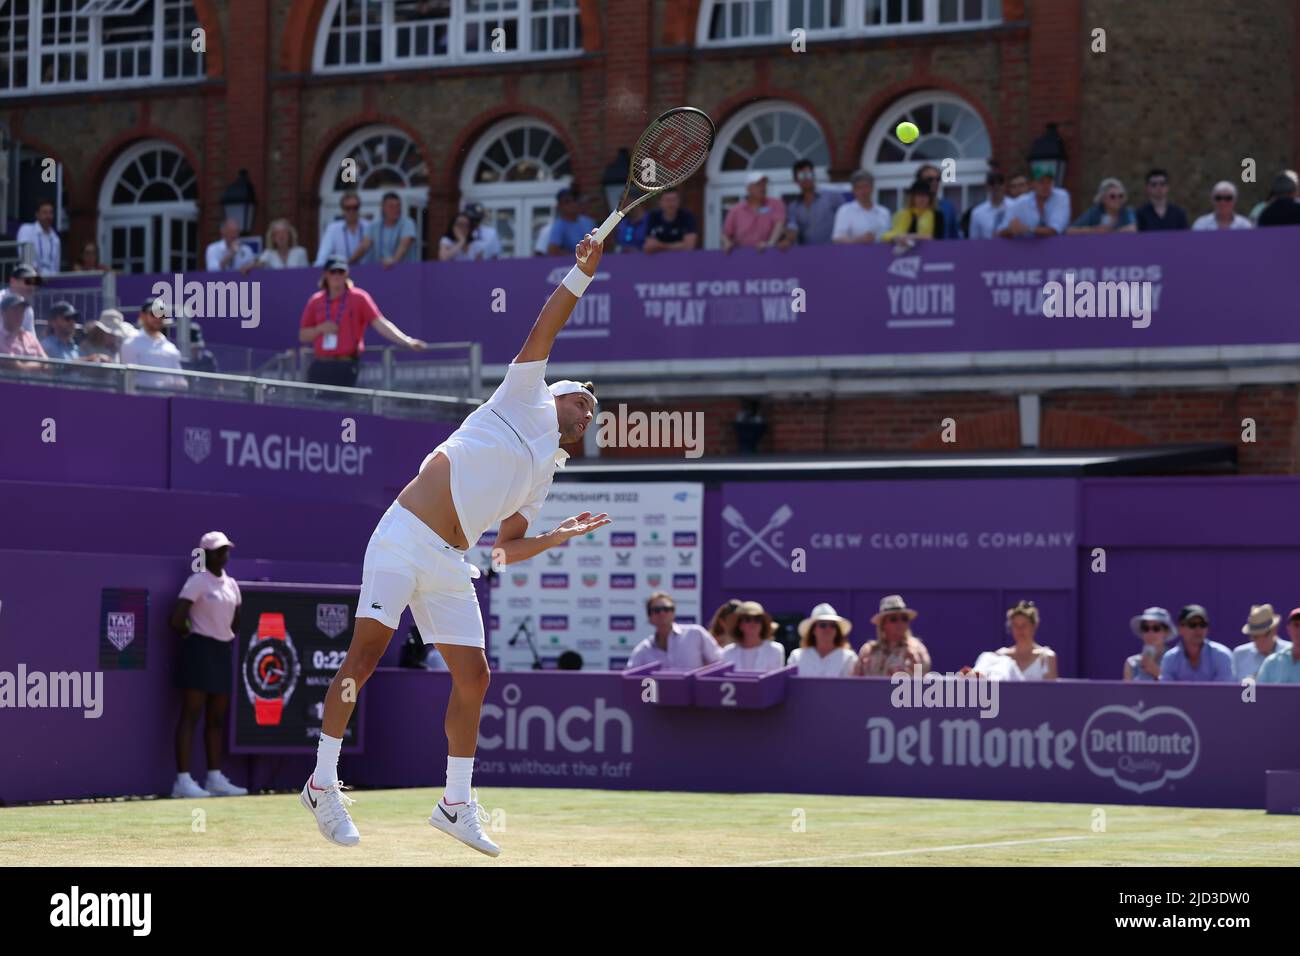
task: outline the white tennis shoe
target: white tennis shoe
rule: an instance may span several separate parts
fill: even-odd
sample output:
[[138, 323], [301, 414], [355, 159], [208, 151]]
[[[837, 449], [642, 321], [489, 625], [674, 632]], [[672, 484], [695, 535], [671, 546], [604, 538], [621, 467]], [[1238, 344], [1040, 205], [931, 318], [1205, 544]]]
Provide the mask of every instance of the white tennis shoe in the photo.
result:
[[179, 776], [175, 782], [171, 794], [173, 798], [195, 799], [208, 797], [212, 795], [200, 786], [187, 772]]
[[360, 836], [346, 807], [356, 802], [341, 791], [345, 788], [340, 780], [326, 789], [314, 786], [314, 774], [306, 783], [300, 795], [300, 803], [314, 815], [321, 834], [330, 842], [343, 846], [354, 846], [360, 843]]
[[445, 803], [444, 798], [438, 801], [428, 822], [434, 827], [488, 856], [495, 857], [500, 856], [501, 848], [484, 834], [482, 824], [490, 821], [488, 813], [477, 803], [477, 790], [472, 799], [466, 803], [451, 805]]
[[203, 788], [212, 796], [243, 796], [248, 794], [248, 790], [233, 783], [220, 771], [211, 771], [208, 775]]

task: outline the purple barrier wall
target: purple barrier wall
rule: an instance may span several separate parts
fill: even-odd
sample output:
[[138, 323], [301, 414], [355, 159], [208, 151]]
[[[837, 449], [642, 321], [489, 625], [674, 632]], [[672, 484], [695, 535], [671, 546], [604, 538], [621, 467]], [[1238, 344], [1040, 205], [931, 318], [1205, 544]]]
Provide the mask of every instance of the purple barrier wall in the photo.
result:
[[[1300, 274], [1286, 266], [1300, 245], [1300, 230], [1285, 228], [1244, 232], [1062, 237], [1035, 241], [922, 242], [913, 253], [896, 257], [889, 246], [799, 248], [783, 254], [701, 252], [689, 255], [610, 256], [563, 336], [555, 357], [564, 361], [627, 360], [1275, 343], [1295, 341], [1290, 304], [1300, 297]], [[485, 263], [412, 263], [385, 270], [373, 265], [355, 269], [354, 278], [403, 329], [431, 341], [482, 341], [484, 361], [504, 364], [515, 354], [545, 298], [569, 266], [559, 257]], [[273, 349], [293, 347], [302, 310], [319, 277], [315, 270], [259, 272], [261, 310], [258, 328], [244, 329], [237, 319], [212, 318], [203, 322], [206, 337], [213, 342]], [[1128, 319], [1043, 318], [1040, 302], [1044, 283], [1062, 280], [1068, 270], [1079, 280], [1151, 282], [1153, 317], [1148, 328], [1134, 328]], [[121, 301], [135, 304], [169, 276], [122, 276], [119, 286]], [[793, 313], [791, 289], [807, 290], [806, 311]], [[507, 312], [492, 311], [496, 289], [506, 291]], [[244, 280], [233, 273], [186, 276], [194, 279]], [[1244, 282], [1218, 282], [1224, 273], [1244, 277]]]

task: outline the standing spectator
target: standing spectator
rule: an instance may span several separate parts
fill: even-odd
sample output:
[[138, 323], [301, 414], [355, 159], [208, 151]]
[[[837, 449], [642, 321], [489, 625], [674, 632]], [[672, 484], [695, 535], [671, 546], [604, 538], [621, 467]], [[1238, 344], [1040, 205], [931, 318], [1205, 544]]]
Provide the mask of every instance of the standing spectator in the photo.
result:
[[1033, 601], [1022, 601], [1006, 612], [1006, 626], [1013, 639], [1013, 646], [1000, 648], [994, 653], [1011, 659], [1024, 681], [1057, 680], [1057, 658], [1053, 649], [1036, 643], [1036, 633], [1040, 624], [1040, 614]]
[[38, 202], [35, 222], [20, 225], [15, 240], [20, 244], [30, 244], [33, 264], [40, 273], [47, 275], [58, 273], [61, 268], [62, 257], [61, 240], [54, 226], [54, 203], [47, 199], [43, 199]]
[[1138, 231], [1184, 230], [1189, 228], [1188, 220], [1185, 212], [1181, 207], [1168, 202], [1169, 188], [1169, 177], [1164, 169], [1156, 168], [1149, 171], [1146, 178], [1146, 185], [1149, 202], [1136, 212]]
[[648, 619], [655, 631], [636, 645], [632, 651], [626, 666], [630, 668], [653, 662], [659, 662], [665, 670], [682, 671], [694, 669], [721, 659], [721, 651], [713, 637], [703, 628], [696, 624], [681, 625], [675, 622], [675, 602], [666, 592], [654, 592], [646, 602]]
[[99, 318], [85, 325], [83, 339], [79, 346], [81, 361], [115, 363], [119, 362], [119, 352], [122, 339], [114, 323], [125, 328], [121, 313], [114, 309], [107, 309], [102, 311]]
[[1125, 201], [1127, 197], [1122, 182], [1109, 176], [1101, 181], [1093, 204], [1070, 225], [1066, 232], [1073, 234], [1124, 232], [1137, 232], [1135, 215]]
[[746, 198], [731, 207], [724, 220], [721, 235], [722, 252], [729, 253], [738, 246], [762, 251], [773, 245], [783, 250], [788, 247], [789, 239], [785, 230], [786, 214], [785, 205], [780, 198], [767, 196], [768, 179], [764, 173], [755, 171], [746, 178]]
[[787, 222], [788, 242], [803, 245], [815, 245], [831, 243], [837, 210], [844, 204], [842, 193], [818, 190], [814, 165], [809, 159], [801, 159], [794, 164], [792, 172], [801, 195], [787, 208]]
[[891, 222], [889, 211], [873, 202], [874, 180], [871, 174], [865, 170], [858, 170], [851, 177], [853, 200], [839, 206], [835, 213], [831, 239], [836, 243], [860, 243], [869, 244], [877, 241], [889, 230]]
[[910, 247], [915, 239], [942, 239], [944, 234], [943, 215], [932, 208], [932, 194], [929, 186], [918, 180], [906, 189], [907, 204], [894, 214], [892, 228], [881, 236], [882, 240], [894, 242], [903, 247]]
[[731, 639], [730, 634], [734, 627], [736, 613], [742, 601], [733, 598], [723, 603], [713, 614], [708, 629], [720, 647], [730, 643]]
[[1143, 641], [1142, 651], [1126, 658], [1122, 677], [1126, 681], [1157, 681], [1161, 679], [1161, 666], [1168, 642], [1173, 632], [1173, 622], [1167, 610], [1161, 607], [1149, 607], [1141, 614], [1131, 619], [1130, 625], [1132, 632]]
[[240, 241], [240, 227], [237, 221], [232, 218], [226, 218], [220, 229], [220, 238], [209, 245], [205, 252], [205, 263], [207, 271], [228, 271], [241, 270], [253, 263], [256, 257], [252, 249]]
[[1278, 650], [1261, 665], [1257, 674], [1257, 682], [1262, 683], [1279, 683], [1300, 684], [1300, 606], [1291, 610], [1287, 617], [1287, 630], [1291, 639], [1287, 650]]
[[47, 321], [50, 332], [40, 343], [49, 358], [71, 361], [81, 359], [79, 348], [75, 340], [76, 322], [79, 314], [73, 305], [66, 301], [59, 301], [50, 308]]
[[1281, 618], [1275, 614], [1271, 604], [1252, 606], [1246, 623], [1242, 628], [1242, 633], [1251, 639], [1234, 648], [1232, 652], [1234, 678], [1239, 682], [1247, 678], [1254, 678], [1266, 659], [1279, 651], [1290, 651], [1290, 642], [1278, 638], [1277, 631]]
[[647, 236], [648, 224], [648, 217], [645, 204], [641, 204], [630, 210], [623, 220], [619, 222], [614, 234], [616, 238], [615, 252], [641, 252]]
[[314, 265], [318, 268], [323, 268], [326, 262], [333, 257], [342, 257], [349, 266], [359, 261], [365, 252], [366, 228], [360, 217], [361, 202], [357, 192], [349, 190], [342, 195], [340, 202], [343, 218], [332, 221], [325, 230]]
[[1006, 196], [1008, 200], [1013, 200], [1018, 198], [1028, 192], [1030, 188], [1028, 178], [1026, 174], [1022, 172], [1015, 172], [1007, 179]]
[[878, 613], [871, 618], [871, 622], [876, 628], [876, 638], [865, 643], [860, 650], [857, 672], [860, 676], [889, 676], [900, 672], [912, 676], [915, 668], [919, 666], [921, 674], [928, 673], [932, 668], [930, 655], [924, 643], [911, 632], [910, 623], [920, 613], [908, 607], [901, 595], [893, 594], [881, 599]]
[[[1300, 174], [1293, 170], [1282, 170], [1274, 179], [1271, 184], [1269, 196], [1255, 205], [1250, 211], [1249, 218], [1253, 226], [1258, 227], [1259, 219], [1263, 212], [1278, 195], [1279, 186], [1283, 187], [1283, 194], [1289, 193], [1296, 189], [1300, 189]], [[1282, 176], [1291, 181], [1285, 184], [1281, 183]]]
[[1067, 191], [1055, 186], [1054, 167], [1051, 163], [1037, 163], [1030, 168], [1033, 181], [1032, 188], [1008, 204], [1002, 228], [996, 234], [1008, 238], [1031, 237], [1047, 237], [1063, 234], [1070, 224], [1070, 197]]
[[988, 198], [974, 207], [970, 214], [968, 233], [969, 239], [986, 239], [995, 237], [1001, 225], [1001, 221], [1011, 197], [1003, 173], [997, 170], [991, 170], [986, 177], [986, 186], [988, 190]]
[[665, 190], [658, 198], [658, 207], [647, 216], [646, 238], [642, 249], [646, 253], [695, 250], [698, 243], [698, 232], [696, 220], [692, 213], [681, 207], [680, 195], [676, 188]]
[[10, 274], [8, 291], [27, 302], [22, 321], [22, 327], [25, 331], [35, 334], [34, 312], [31, 303], [33, 299], [36, 285], [40, 284], [41, 278], [36, 269], [28, 264], [22, 263], [14, 267]]
[[414, 221], [404, 213], [402, 198], [396, 193], [391, 191], [383, 195], [381, 203], [381, 215], [367, 226], [365, 238], [360, 249], [361, 261], [368, 263], [379, 262], [386, 270], [399, 262], [417, 262], [417, 233]]
[[[164, 316], [161, 302], [155, 309], [156, 300], [149, 298], [140, 306], [137, 323], [141, 333], [121, 344], [121, 363], [169, 369], [178, 371], [182, 368], [180, 351], [167, 337], [163, 330], [169, 320]], [[182, 376], [146, 372], [138, 374], [137, 383], [145, 387], [186, 389], [189, 382]]]
[[1212, 211], [1199, 217], [1193, 222], [1192, 229], [1196, 231], [1246, 229], [1253, 228], [1250, 220], [1236, 212], [1237, 191], [1235, 185], [1228, 181], [1220, 181], [1212, 188]]
[[563, 188], [556, 195], [556, 219], [552, 222], [547, 239], [547, 255], [570, 255], [575, 246], [589, 233], [594, 232], [596, 224], [590, 217], [580, 213], [576, 194], [572, 188]]
[[483, 257], [483, 247], [473, 239], [474, 231], [470, 217], [466, 212], [460, 212], [453, 219], [439, 243], [439, 261], [468, 261]]
[[1286, 226], [1300, 224], [1300, 203], [1296, 202], [1297, 190], [1297, 183], [1294, 177], [1285, 173], [1281, 173], [1276, 176], [1272, 185], [1271, 198], [1267, 206], [1260, 214], [1258, 222], [1260, 227]]
[[328, 261], [319, 283], [320, 291], [312, 295], [306, 304], [300, 322], [299, 342], [313, 344], [314, 358], [308, 370], [308, 381], [317, 384], [353, 387], [357, 381], [365, 331], [371, 324], [385, 339], [416, 351], [424, 350], [425, 342], [407, 335], [381, 314], [372, 297], [348, 278], [348, 264], [341, 256]]
[[481, 203], [474, 202], [466, 205], [464, 211], [469, 218], [472, 228], [471, 241], [478, 243], [482, 251], [478, 258], [490, 260], [500, 259], [502, 252], [502, 246], [497, 229], [490, 225], [484, 224], [485, 212]]
[[763, 673], [780, 669], [785, 665], [785, 649], [783, 645], [773, 640], [773, 623], [771, 617], [758, 602], [744, 601], [737, 609], [736, 622], [731, 633], [731, 642], [721, 649], [721, 659], [730, 663], [736, 672], [758, 672]]
[[1233, 682], [1233, 655], [1225, 645], [1208, 639], [1208, 615], [1202, 606], [1193, 604], [1182, 607], [1178, 619], [1178, 630], [1182, 640], [1180, 645], [1169, 649], [1162, 658], [1161, 681]]
[[[27, 300], [11, 291], [5, 291], [0, 298], [0, 355], [36, 358], [47, 358], [46, 353], [34, 333], [23, 328], [23, 317], [28, 305]], [[4, 363], [22, 370], [34, 371], [45, 367], [36, 362]]]
[[924, 164], [917, 170], [917, 180], [929, 187], [932, 207], [941, 215], [943, 228], [941, 232], [935, 234], [937, 238], [956, 239], [961, 237], [958, 229], [959, 215], [952, 203], [943, 197], [941, 189], [941, 174], [939, 168], [931, 164]]
[[[225, 735], [232, 680], [233, 660], [242, 598], [238, 583], [224, 571], [233, 543], [223, 532], [213, 531], [203, 535], [199, 542], [204, 554], [203, 570], [191, 574], [183, 585], [169, 622], [173, 632], [182, 639], [176, 682], [184, 697], [175, 735], [175, 752], [178, 774], [171, 793], [174, 798], [247, 795], [247, 790], [233, 784], [220, 770], [222, 742]], [[190, 774], [190, 756], [194, 731], [205, 711], [204, 736], [208, 772], [204, 787], [200, 787]]]
[[800, 677], [846, 677], [855, 675], [858, 657], [847, 639], [852, 627], [851, 622], [837, 614], [833, 606], [828, 603], [817, 604], [810, 616], [802, 620], [797, 628], [802, 644], [790, 653], [788, 664], [797, 666]]
[[72, 267], [72, 271], [101, 272], [112, 271], [111, 267], [101, 262], [99, 257], [97, 244], [93, 241], [88, 241], [83, 244], [81, 255], [77, 261]]
[[274, 269], [307, 268], [310, 264], [306, 249], [299, 244], [297, 231], [287, 219], [280, 218], [273, 221], [269, 226], [265, 236], [265, 248], [255, 262], [244, 267], [244, 273], [258, 267]]

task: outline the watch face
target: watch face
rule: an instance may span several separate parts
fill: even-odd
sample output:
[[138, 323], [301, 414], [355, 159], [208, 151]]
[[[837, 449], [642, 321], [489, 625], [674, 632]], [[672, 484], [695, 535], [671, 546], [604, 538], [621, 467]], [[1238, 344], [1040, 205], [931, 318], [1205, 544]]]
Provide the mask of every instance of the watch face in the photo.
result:
[[244, 682], [250, 699], [273, 700], [279, 699], [287, 703], [296, 686], [300, 671], [300, 663], [291, 638], [286, 634], [283, 640], [275, 638], [253, 637], [244, 659], [243, 672]]

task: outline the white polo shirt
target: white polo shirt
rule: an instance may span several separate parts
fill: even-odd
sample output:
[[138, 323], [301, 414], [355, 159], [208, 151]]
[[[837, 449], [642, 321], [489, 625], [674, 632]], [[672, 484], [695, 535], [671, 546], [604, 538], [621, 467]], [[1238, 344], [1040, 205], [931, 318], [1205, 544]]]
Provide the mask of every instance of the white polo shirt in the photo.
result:
[[189, 614], [189, 622], [193, 633], [209, 637], [219, 641], [226, 642], [234, 640], [235, 636], [231, 627], [234, 613], [242, 599], [238, 584], [229, 574], [224, 573], [219, 577], [206, 570], [191, 574], [183, 586], [179, 598], [193, 602]]
[[653, 662], [660, 662], [666, 670], [683, 671], [694, 669], [721, 659], [721, 650], [712, 634], [699, 625], [674, 623], [666, 641], [666, 648], [660, 648], [653, 633], [637, 644], [630, 655], [626, 667], [631, 668]]
[[[180, 353], [177, 347], [161, 333], [155, 336], [142, 332], [122, 343], [120, 351], [121, 361], [125, 364], [139, 365], [180, 370], [182, 366]], [[148, 387], [186, 387], [188, 383], [185, 377], [143, 372], [138, 374], [138, 384]]]
[[802, 677], [842, 677], [853, 676], [858, 656], [851, 647], [841, 646], [833, 648], [830, 653], [823, 658], [814, 647], [798, 647], [791, 651], [787, 664], [798, 666], [798, 675]]
[[774, 640], [768, 639], [753, 647], [743, 647], [735, 642], [722, 648], [722, 659], [733, 664], [735, 670], [739, 672], [768, 672], [781, 669], [785, 664], [785, 647]]
[[489, 400], [469, 414], [460, 427], [423, 460], [421, 471], [438, 452], [445, 454], [451, 465], [451, 495], [466, 539], [473, 545], [490, 528], [518, 511], [530, 525], [536, 519], [552, 483], [554, 473], [570, 456], [558, 446], [560, 437], [555, 402], [545, 383], [546, 360], [509, 365], [505, 378]]
[[853, 239], [870, 232], [879, 240], [880, 236], [891, 228], [891, 218], [889, 212], [875, 203], [867, 210], [855, 199], [838, 207], [835, 213], [832, 235], [833, 239]]

